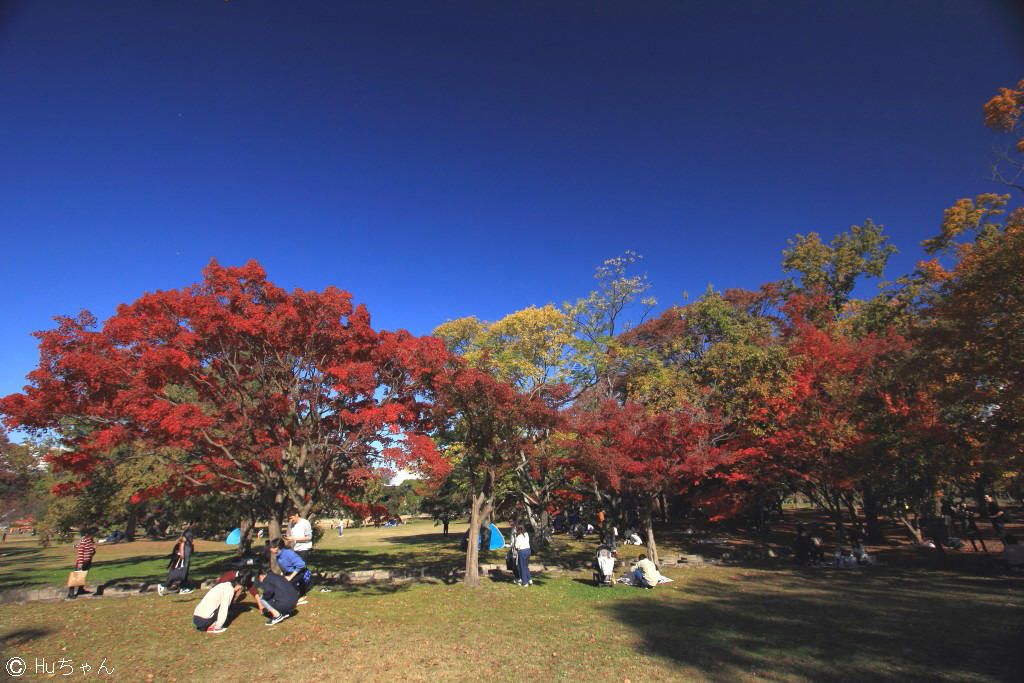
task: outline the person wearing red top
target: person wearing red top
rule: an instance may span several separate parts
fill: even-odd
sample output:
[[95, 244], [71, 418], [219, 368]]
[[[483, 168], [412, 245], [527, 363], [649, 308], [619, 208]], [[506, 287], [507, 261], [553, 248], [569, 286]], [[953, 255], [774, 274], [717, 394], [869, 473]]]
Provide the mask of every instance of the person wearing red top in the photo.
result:
[[[94, 536], [96, 530], [92, 528], [87, 528], [82, 530], [82, 536], [75, 548], [76, 555], [75, 566], [75, 571], [87, 571], [91, 568], [92, 561], [96, 551], [96, 546]], [[69, 587], [67, 598], [74, 599], [79, 595], [89, 593], [82, 587]]]

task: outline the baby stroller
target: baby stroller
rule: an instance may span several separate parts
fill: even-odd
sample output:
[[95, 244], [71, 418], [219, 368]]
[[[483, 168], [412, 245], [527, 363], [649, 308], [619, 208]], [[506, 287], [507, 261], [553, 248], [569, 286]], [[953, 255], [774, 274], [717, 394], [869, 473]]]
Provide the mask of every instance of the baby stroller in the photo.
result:
[[614, 587], [614, 575], [615, 557], [613, 551], [607, 546], [603, 545], [598, 547], [594, 561], [594, 571], [593, 576], [596, 587], [606, 586], [610, 587]]

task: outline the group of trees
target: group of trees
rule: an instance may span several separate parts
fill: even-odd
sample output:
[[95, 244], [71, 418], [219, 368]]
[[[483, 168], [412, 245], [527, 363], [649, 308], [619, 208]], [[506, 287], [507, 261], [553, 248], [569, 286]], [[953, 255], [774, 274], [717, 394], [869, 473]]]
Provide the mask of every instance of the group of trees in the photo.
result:
[[[1024, 360], [1024, 209], [1010, 210], [1010, 196], [990, 194], [958, 201], [947, 211], [939, 234], [923, 245], [933, 258], [864, 299], [855, 297], [866, 278], [881, 278], [893, 249], [881, 226], [866, 220], [825, 243], [817, 233], [796, 236], [782, 256], [788, 278], [753, 291], [712, 289], [647, 321], [654, 304], [633, 252], [601, 264], [594, 292], [572, 303], [522, 309], [491, 323], [471, 317], [445, 322], [428, 337], [373, 329], [368, 311], [338, 289], [287, 292], [273, 285], [257, 263], [229, 269], [212, 261], [199, 284], [149, 294], [119, 308], [102, 326], [88, 313], [58, 319], [56, 328], [39, 333], [40, 361], [24, 391], [0, 399], [4, 424], [52, 443], [44, 452], [46, 485], [65, 502], [58, 526], [82, 517], [143, 520], [166, 511], [204, 506], [248, 529], [258, 519], [277, 527], [290, 507], [309, 517], [344, 507], [363, 511], [397, 494], [401, 502], [429, 493], [424, 505], [440, 516], [468, 513], [472, 539], [496, 513], [529, 521], [543, 546], [553, 513], [589, 504], [617, 520], [634, 520], [645, 529], [649, 554], [657, 560], [654, 520], [682, 510], [714, 519], [734, 516], [790, 493], [801, 492], [830, 514], [840, 535], [852, 523], [877, 538], [883, 517], [906, 521], [944, 489], [982, 490], [1014, 476], [1021, 464]], [[986, 125], [1018, 136], [1024, 100], [1024, 81], [986, 104]], [[9, 499], [39, 463], [4, 439], [0, 489]], [[997, 167], [997, 178], [1016, 189], [1024, 144], [1018, 138]], [[382, 482], [398, 468], [420, 475], [420, 490], [384, 491]], [[477, 544], [467, 550], [467, 583], [477, 581]]]

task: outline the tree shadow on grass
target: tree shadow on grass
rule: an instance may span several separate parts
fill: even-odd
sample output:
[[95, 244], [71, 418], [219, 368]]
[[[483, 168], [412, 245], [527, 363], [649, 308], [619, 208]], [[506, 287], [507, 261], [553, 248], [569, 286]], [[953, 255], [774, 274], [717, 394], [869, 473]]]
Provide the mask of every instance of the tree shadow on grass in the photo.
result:
[[[394, 582], [388, 583], [376, 582], [378, 583], [346, 584], [330, 587], [332, 593], [336, 593], [364, 597], [373, 597], [393, 594], [409, 590], [413, 585], [409, 582]], [[317, 591], [314, 589], [311, 593], [315, 594]]]
[[437, 533], [409, 534], [407, 535], [382, 537], [379, 540], [383, 542], [402, 545], [433, 546], [450, 546], [458, 550], [458, 548], [462, 534], [458, 534], [450, 533], [447, 537], [438, 531]]
[[454, 554], [426, 554], [421, 551], [396, 552], [377, 552], [360, 549], [343, 549], [345, 550], [316, 551], [310, 556], [309, 565], [313, 570], [321, 572], [341, 571], [345, 572], [375, 570], [389, 570], [414, 569], [442, 564], [444, 565], [457, 564], [460, 558]]
[[5, 666], [10, 658], [19, 656], [19, 649], [29, 644], [33, 641], [50, 635], [55, 632], [55, 629], [45, 628], [27, 628], [16, 630], [0, 635], [0, 660]]
[[23, 561], [27, 559], [33, 559], [42, 554], [43, 550], [41, 547], [18, 547], [16, 548], [8, 546], [3, 548], [0, 556], [5, 562], [10, 561]]
[[606, 607], [612, 617], [635, 631], [642, 641], [639, 651], [700, 670], [710, 680], [729, 681], [752, 674], [769, 679], [796, 677], [812, 680], [863, 680], [900, 682], [910, 680], [1020, 680], [1024, 642], [1024, 611], [1006, 599], [1007, 588], [1015, 589], [1019, 600], [1022, 582], [1011, 580], [980, 584], [953, 577], [922, 576], [904, 572], [818, 576], [753, 573], [741, 575], [742, 586], [704, 579], [686, 583], [682, 599], [658, 589]]

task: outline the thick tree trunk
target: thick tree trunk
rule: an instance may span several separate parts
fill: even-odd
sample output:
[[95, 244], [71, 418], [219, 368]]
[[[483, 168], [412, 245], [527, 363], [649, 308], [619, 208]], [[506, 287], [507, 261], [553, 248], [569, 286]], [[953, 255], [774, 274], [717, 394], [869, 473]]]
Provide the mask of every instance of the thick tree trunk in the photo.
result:
[[550, 514], [546, 508], [542, 508], [539, 516], [540, 528], [535, 527], [535, 534], [540, 543], [537, 549], [542, 549], [550, 543], [551, 537], [551, 526]]
[[485, 473], [481, 492], [474, 494], [471, 505], [470, 526], [467, 539], [466, 562], [464, 585], [469, 586], [479, 586], [479, 559], [480, 545], [482, 540], [481, 529], [490, 517], [493, 506], [494, 488], [497, 473], [489, 469]]
[[251, 551], [252, 543], [252, 535], [255, 524], [253, 515], [246, 515], [241, 517], [239, 525], [240, 533], [239, 554], [244, 555]]
[[653, 523], [653, 514], [652, 509], [654, 501], [650, 501], [644, 508], [644, 524], [646, 537], [647, 553], [648, 558], [657, 565], [660, 565], [657, 547], [654, 534]]
[[862, 539], [864, 535], [864, 530], [856, 511], [855, 498], [853, 493], [850, 493], [843, 496], [843, 500], [850, 518], [850, 523], [852, 528], [860, 533]]
[[479, 585], [479, 559], [480, 533], [482, 525], [482, 511], [484, 499], [484, 493], [474, 494], [471, 505], [471, 510], [467, 540], [464, 585], [474, 587]]
[[868, 544], [881, 544], [884, 540], [884, 535], [882, 531], [881, 521], [879, 517], [879, 507], [877, 497], [869, 483], [865, 483], [862, 488], [862, 497], [865, 521], [867, 540]]
[[137, 528], [139, 507], [134, 505], [129, 507], [128, 516], [126, 524], [125, 537], [125, 542], [134, 542]]

